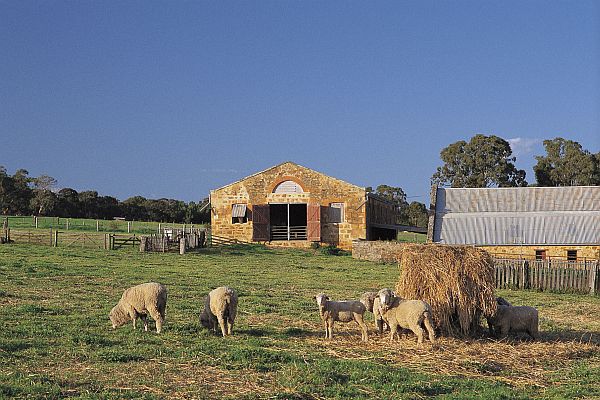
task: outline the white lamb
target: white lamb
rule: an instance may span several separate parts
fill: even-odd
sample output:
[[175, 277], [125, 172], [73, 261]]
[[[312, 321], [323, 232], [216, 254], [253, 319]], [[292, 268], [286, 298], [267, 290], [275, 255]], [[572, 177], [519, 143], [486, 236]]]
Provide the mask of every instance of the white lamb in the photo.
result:
[[330, 301], [328, 296], [322, 293], [315, 296], [319, 309], [320, 316], [324, 323], [325, 327], [325, 338], [332, 339], [334, 321], [344, 322], [345, 323], [355, 321], [359, 326], [361, 328], [363, 341], [368, 341], [368, 330], [364, 320], [364, 314], [367, 308], [359, 301]]

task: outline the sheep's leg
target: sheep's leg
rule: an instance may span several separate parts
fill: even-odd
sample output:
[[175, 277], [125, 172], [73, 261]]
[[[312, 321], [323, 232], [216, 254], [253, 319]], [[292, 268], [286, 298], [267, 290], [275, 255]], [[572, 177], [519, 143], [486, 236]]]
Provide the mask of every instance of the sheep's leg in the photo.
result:
[[536, 325], [531, 327], [527, 329], [527, 333], [531, 336], [533, 340], [537, 340], [538, 332], [537, 323]]
[[382, 319], [376, 319], [375, 321], [375, 325], [377, 330], [379, 334], [379, 335], [383, 334], [383, 324], [384, 324]]
[[362, 333], [362, 341], [368, 342], [368, 329], [365, 323], [362, 315], [358, 314], [355, 315], [355, 320], [361, 329]]
[[136, 330], [136, 321], [138, 317], [138, 315], [134, 308], [133, 307], [129, 307], [128, 312], [129, 317], [132, 319], [133, 323], [133, 329]]
[[332, 339], [333, 335], [333, 327], [334, 323], [333, 319], [331, 319], [327, 321], [328, 325], [328, 329], [329, 339]]
[[216, 335], [217, 333], [217, 328], [218, 324], [217, 317], [213, 315], [210, 318], [211, 328], [214, 334]]
[[162, 327], [162, 325], [164, 321], [162, 316], [158, 309], [155, 307], [149, 307], [148, 310], [148, 314], [155, 320], [157, 333], [161, 333]]
[[147, 333], [148, 329], [148, 322], [147, 315], [145, 314], [140, 314], [140, 319], [143, 321], [144, 325], [144, 329]]
[[427, 330], [429, 337], [430, 342], [433, 343], [434, 343], [436, 339], [435, 336], [435, 331], [432, 325], [432, 321], [430, 316], [428, 315], [427, 315], [424, 320], [424, 324]]
[[393, 322], [390, 326], [390, 342], [393, 342], [394, 337], [397, 333], [398, 326], [396, 322]]
[[226, 323], [224, 319], [220, 314], [219, 316], [217, 316], [219, 326], [220, 326], [223, 337], [227, 335], [227, 332]]
[[422, 345], [423, 340], [423, 336], [424, 332], [420, 325], [418, 324], [414, 324], [409, 327], [411, 331], [417, 335], [418, 341], [419, 342], [417, 342], [419, 346]]
[[234, 322], [234, 320], [230, 318], [229, 320], [228, 318], [228, 329], [227, 333], [228, 335], [232, 335], [233, 328]]

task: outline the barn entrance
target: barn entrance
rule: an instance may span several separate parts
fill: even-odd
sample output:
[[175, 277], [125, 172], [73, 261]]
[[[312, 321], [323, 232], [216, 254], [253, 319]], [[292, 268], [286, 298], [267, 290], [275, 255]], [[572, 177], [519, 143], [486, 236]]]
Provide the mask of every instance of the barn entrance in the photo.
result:
[[270, 235], [272, 241], [287, 240], [307, 240], [307, 204], [269, 204]]
[[252, 213], [252, 227], [253, 241], [263, 242], [276, 241], [312, 241], [319, 242], [321, 239], [321, 208], [319, 204], [305, 204], [276, 203], [274, 204], [258, 204], [253, 206]]

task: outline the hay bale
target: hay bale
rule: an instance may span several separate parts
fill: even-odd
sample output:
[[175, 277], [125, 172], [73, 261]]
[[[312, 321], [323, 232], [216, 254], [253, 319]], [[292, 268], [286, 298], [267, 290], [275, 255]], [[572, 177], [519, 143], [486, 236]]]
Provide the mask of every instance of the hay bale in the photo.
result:
[[482, 314], [486, 317], [495, 314], [497, 305], [495, 298], [495, 272], [491, 256], [484, 250], [468, 246], [457, 246], [430, 244], [406, 245], [399, 261], [400, 277], [395, 290], [402, 298], [424, 300], [432, 306], [435, 326], [445, 335], [463, 335], [472, 336], [478, 329]]

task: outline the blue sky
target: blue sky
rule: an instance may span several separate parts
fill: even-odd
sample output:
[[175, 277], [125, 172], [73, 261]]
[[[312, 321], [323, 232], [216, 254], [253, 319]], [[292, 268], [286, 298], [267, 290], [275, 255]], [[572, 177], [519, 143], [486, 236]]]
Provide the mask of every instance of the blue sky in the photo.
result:
[[32, 176], [47, 174], [58, 179], [59, 186], [83, 190], [94, 189], [122, 200], [134, 195], [175, 198], [187, 201], [202, 199], [211, 190], [284, 161], [292, 161], [361, 186], [389, 185], [402, 187], [411, 200], [428, 201], [430, 177], [441, 164], [439, 152], [453, 141], [467, 140], [477, 133], [494, 134], [512, 141], [518, 167], [526, 170], [528, 181], [533, 182], [534, 155], [543, 155], [542, 140], [559, 136], [578, 141], [591, 152], [600, 152], [600, 1], [442, 1], [377, 2], [337, 1], [150, 2], [0, 1], [0, 163], [10, 171], [26, 167]]

